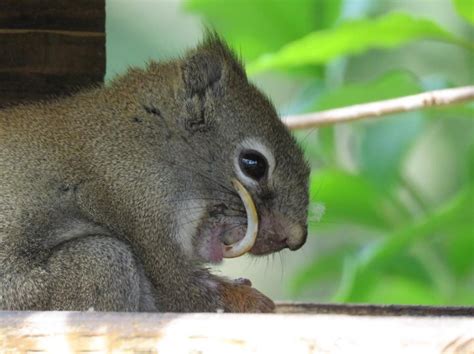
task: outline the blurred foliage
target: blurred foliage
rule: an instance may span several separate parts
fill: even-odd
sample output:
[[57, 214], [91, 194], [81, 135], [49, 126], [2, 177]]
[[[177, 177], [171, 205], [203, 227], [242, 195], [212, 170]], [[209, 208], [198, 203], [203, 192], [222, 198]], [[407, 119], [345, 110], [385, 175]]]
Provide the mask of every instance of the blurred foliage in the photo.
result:
[[472, 24], [474, 24], [474, 5], [472, 1], [473, 0], [454, 0], [454, 3], [459, 14], [469, 21]]
[[372, 48], [389, 48], [398, 46], [406, 42], [426, 38], [455, 43], [469, 45], [441, 28], [433, 22], [425, 19], [418, 19], [402, 13], [392, 13], [375, 19], [369, 19], [346, 21], [334, 28], [323, 30], [314, 31], [295, 41], [288, 43], [275, 53], [263, 55], [254, 62], [249, 64], [248, 71], [254, 73], [264, 70], [277, 68], [282, 69], [296, 67], [307, 64], [317, 64], [326, 63], [336, 57], [364, 52]]
[[[471, 103], [447, 108], [432, 109], [388, 116], [382, 119], [322, 128], [315, 132], [296, 132], [313, 167], [311, 186], [310, 230], [320, 246], [312, 259], [300, 271], [289, 285], [294, 295], [313, 294], [311, 299], [322, 301], [474, 305], [474, 108]], [[294, 1], [262, 0], [221, 1], [217, 0], [189, 0], [184, 4], [187, 10], [201, 15], [204, 21], [219, 31], [244, 58], [249, 74], [254, 75], [266, 71], [277, 71], [295, 79], [307, 79], [315, 94], [302, 94], [293, 113], [319, 110], [418, 93], [425, 90], [473, 84], [473, 43], [474, 3], [470, 0], [445, 0], [443, 6], [451, 8], [455, 17], [456, 31], [448, 30], [434, 18], [422, 17], [414, 10], [401, 12], [393, 3], [364, 0], [298, 0]], [[464, 65], [454, 68], [449, 59], [436, 66], [436, 72], [426, 72], [431, 60], [439, 55], [443, 58], [457, 57]], [[364, 70], [368, 79], [353, 80], [359, 70]], [[321, 215], [322, 204], [326, 212], [319, 223], [316, 219]], [[395, 61], [387, 65], [387, 55], [392, 55]], [[322, 286], [330, 291], [317, 291]], [[376, 66], [377, 76], [371, 73]]]

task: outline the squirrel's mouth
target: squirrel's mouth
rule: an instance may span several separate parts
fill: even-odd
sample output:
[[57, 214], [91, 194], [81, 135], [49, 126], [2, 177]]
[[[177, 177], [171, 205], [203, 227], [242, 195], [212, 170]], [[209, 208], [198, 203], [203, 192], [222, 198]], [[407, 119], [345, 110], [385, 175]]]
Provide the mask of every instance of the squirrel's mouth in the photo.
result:
[[259, 221], [256, 206], [250, 194], [244, 186], [237, 180], [233, 178], [232, 183], [238, 194], [245, 208], [247, 224], [246, 226], [233, 218], [226, 217], [212, 221], [208, 220], [201, 225], [198, 232], [199, 241], [198, 254], [207, 261], [214, 263], [219, 263], [224, 258], [236, 258], [246, 253], [251, 250], [255, 243], [257, 236]]
[[288, 248], [295, 250], [304, 244], [306, 237], [305, 229], [282, 215], [273, 211], [265, 209], [260, 210], [260, 215], [257, 214], [257, 210], [249, 192], [235, 179], [233, 184], [240, 197], [245, 208], [246, 219], [241, 216], [233, 216], [225, 215], [225, 205], [220, 205], [218, 209], [210, 218], [203, 219], [197, 230], [195, 244], [198, 257], [205, 262], [220, 263], [225, 258], [235, 258], [247, 253], [254, 255], [266, 255]]
[[254, 245], [257, 237], [259, 221], [256, 207], [251, 195], [247, 190], [237, 179], [233, 179], [232, 183], [240, 197], [245, 208], [247, 220], [247, 225], [246, 232], [243, 238], [234, 243], [224, 245], [223, 256], [225, 258], [233, 258], [238, 257], [248, 252]]

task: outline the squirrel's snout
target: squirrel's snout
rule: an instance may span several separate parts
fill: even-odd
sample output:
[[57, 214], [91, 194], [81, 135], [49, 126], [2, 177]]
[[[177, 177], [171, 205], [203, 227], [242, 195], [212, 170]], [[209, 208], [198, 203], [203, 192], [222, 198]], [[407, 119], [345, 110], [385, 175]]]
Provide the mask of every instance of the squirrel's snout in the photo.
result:
[[306, 225], [304, 227], [295, 224], [291, 226], [291, 230], [287, 239], [286, 238], [286, 243], [289, 249], [293, 251], [298, 249], [302, 247], [305, 243], [307, 239], [307, 234], [308, 234]]
[[307, 237], [307, 226], [289, 219], [283, 215], [279, 214], [263, 209], [260, 215], [260, 219], [259, 232], [257, 236], [255, 245], [252, 248], [250, 252], [255, 255], [264, 255], [279, 251], [285, 248], [288, 248], [293, 251], [302, 247], [306, 241]]

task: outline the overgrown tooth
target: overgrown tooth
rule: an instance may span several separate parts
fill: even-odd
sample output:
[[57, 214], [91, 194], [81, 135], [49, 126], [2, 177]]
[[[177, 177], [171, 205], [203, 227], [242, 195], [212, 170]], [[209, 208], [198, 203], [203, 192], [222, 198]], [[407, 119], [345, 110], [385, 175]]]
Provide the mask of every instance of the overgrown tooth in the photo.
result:
[[250, 194], [247, 190], [237, 179], [233, 179], [232, 182], [233, 185], [240, 197], [244, 205], [246, 211], [247, 221], [247, 228], [246, 233], [243, 239], [233, 244], [229, 245], [224, 245], [224, 258], [233, 258], [238, 257], [248, 252], [252, 248], [255, 243], [258, 230], [258, 216], [256, 208], [254, 203]]

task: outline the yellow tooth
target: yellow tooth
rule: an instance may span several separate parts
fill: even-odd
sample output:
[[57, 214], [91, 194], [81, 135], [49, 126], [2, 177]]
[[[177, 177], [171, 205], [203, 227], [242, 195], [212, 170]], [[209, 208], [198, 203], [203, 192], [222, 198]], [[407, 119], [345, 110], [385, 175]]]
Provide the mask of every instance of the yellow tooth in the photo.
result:
[[258, 216], [256, 208], [254, 203], [250, 194], [247, 190], [237, 179], [233, 179], [232, 182], [233, 185], [243, 202], [246, 211], [247, 219], [247, 229], [244, 238], [237, 242], [233, 244], [224, 246], [224, 258], [233, 258], [238, 257], [244, 254], [250, 250], [255, 243], [257, 235], [258, 229]]

